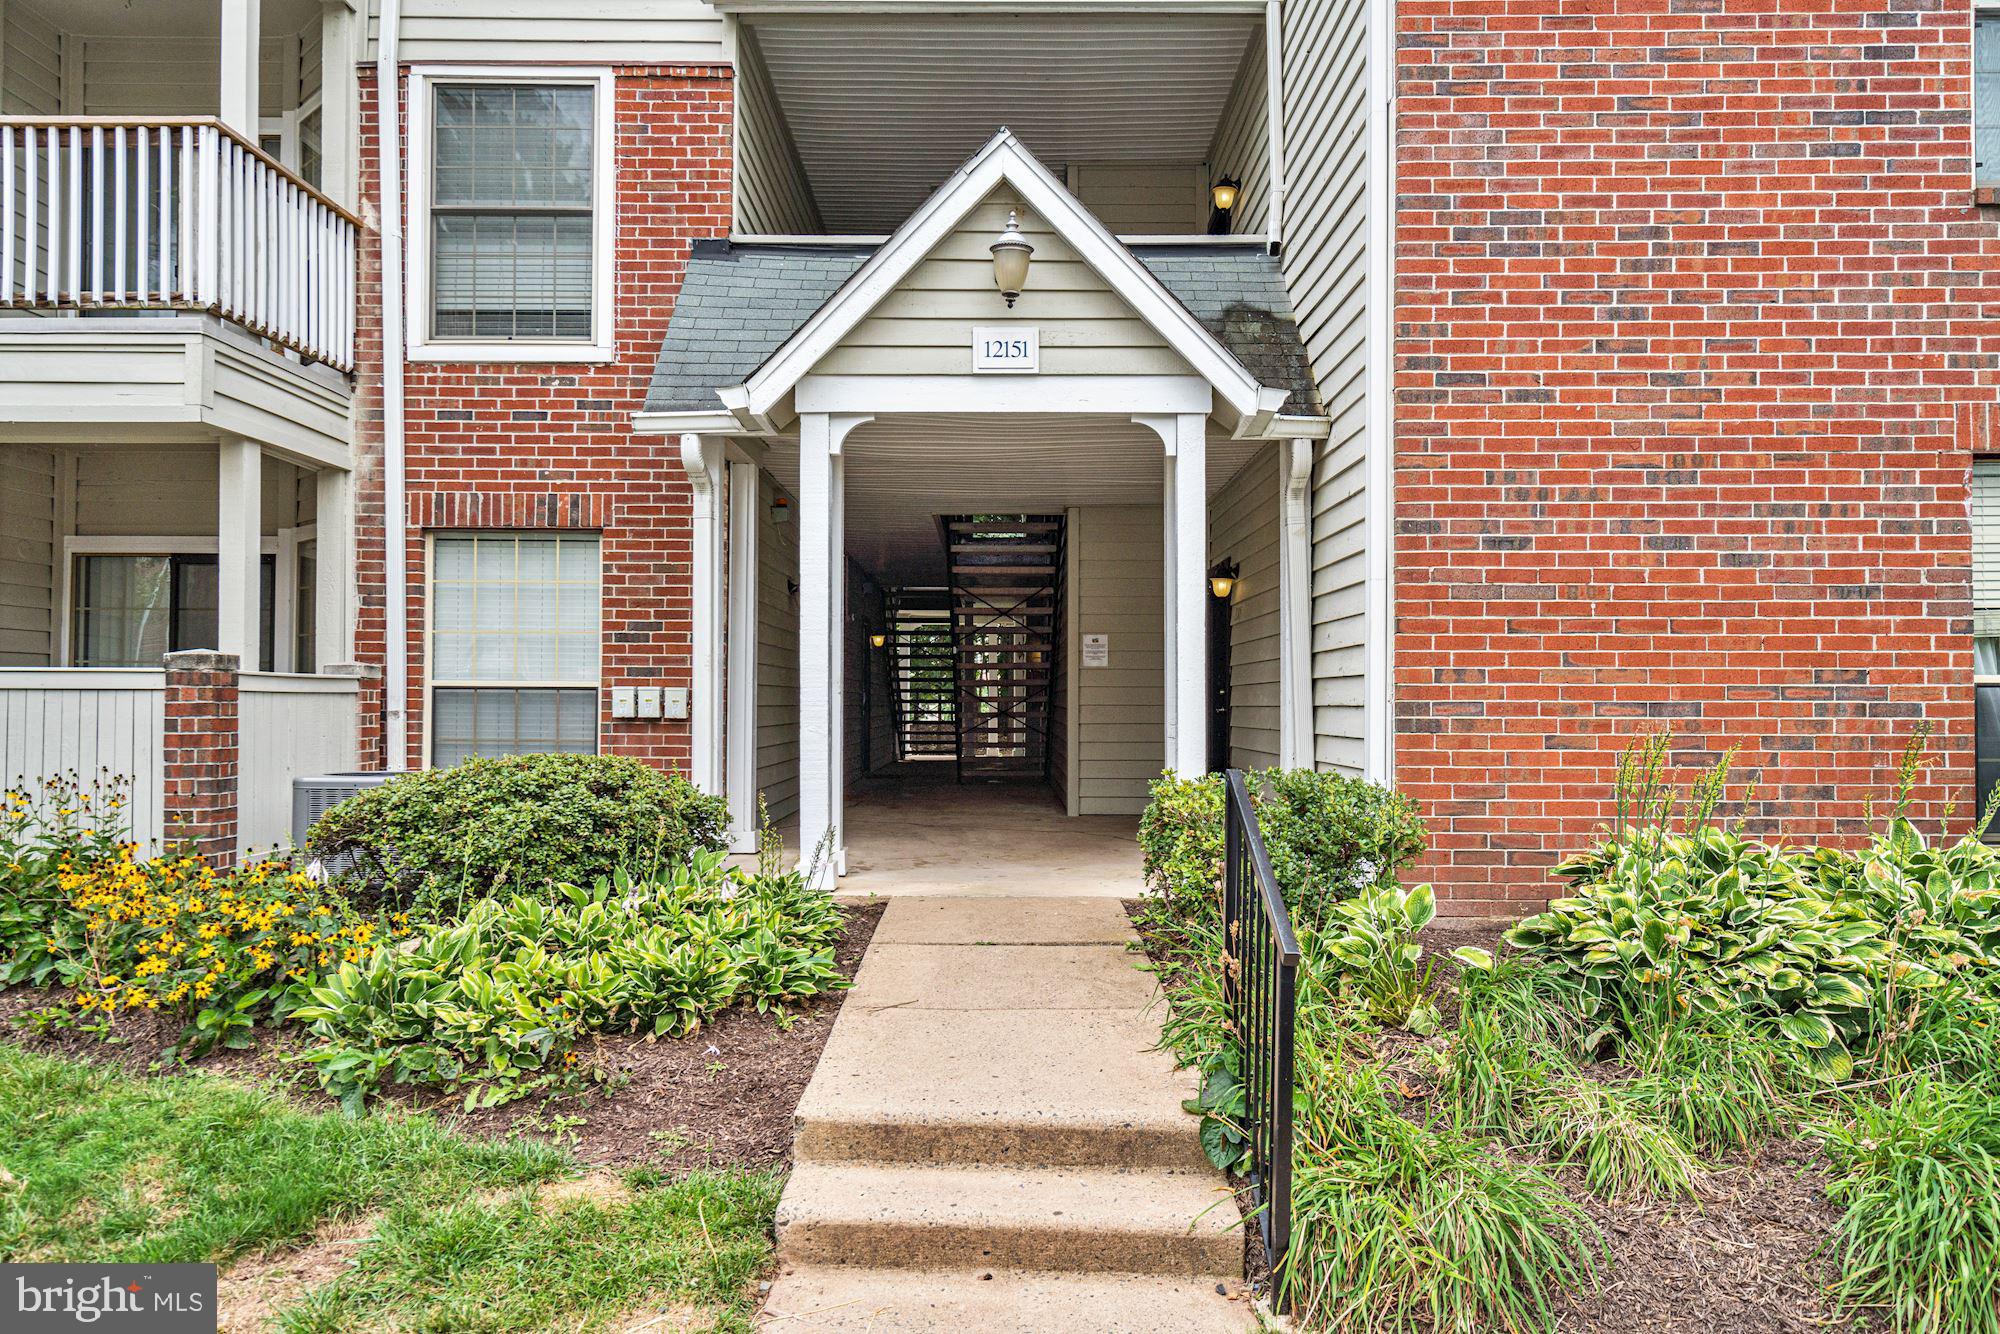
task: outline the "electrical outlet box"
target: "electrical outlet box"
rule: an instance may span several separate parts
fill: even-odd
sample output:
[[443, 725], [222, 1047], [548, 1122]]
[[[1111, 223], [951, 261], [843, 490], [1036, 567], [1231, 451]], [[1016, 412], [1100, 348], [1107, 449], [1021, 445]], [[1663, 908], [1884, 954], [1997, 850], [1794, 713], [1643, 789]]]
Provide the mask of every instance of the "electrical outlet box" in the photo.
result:
[[613, 687], [611, 691], [611, 714], [614, 719], [632, 719], [638, 716], [637, 710], [636, 689], [631, 687]]
[[686, 687], [663, 688], [663, 714], [667, 719], [686, 720], [690, 715], [689, 691]]
[[641, 719], [656, 720], [662, 718], [662, 689], [657, 687], [643, 687], [637, 689], [637, 716]]

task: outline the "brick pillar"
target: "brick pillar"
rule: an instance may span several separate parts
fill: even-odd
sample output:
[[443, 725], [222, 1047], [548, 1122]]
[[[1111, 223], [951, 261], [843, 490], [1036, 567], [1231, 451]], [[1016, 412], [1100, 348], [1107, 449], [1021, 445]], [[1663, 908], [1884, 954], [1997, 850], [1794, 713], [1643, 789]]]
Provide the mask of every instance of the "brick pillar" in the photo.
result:
[[236, 655], [207, 651], [169, 653], [164, 659], [166, 684], [163, 759], [165, 830], [168, 843], [183, 842], [215, 864], [227, 864], [236, 860], [238, 825], [239, 722], [238, 713], [240, 660]]

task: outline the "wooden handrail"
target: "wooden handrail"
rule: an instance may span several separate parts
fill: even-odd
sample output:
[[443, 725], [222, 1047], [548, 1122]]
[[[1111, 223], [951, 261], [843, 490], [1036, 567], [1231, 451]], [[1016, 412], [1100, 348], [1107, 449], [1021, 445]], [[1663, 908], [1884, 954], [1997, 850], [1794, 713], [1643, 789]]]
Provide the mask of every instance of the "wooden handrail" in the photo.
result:
[[314, 200], [359, 229], [365, 226], [360, 216], [341, 205], [318, 188], [300, 178], [296, 172], [268, 154], [255, 142], [215, 116], [131, 116], [28, 115], [0, 115], [0, 129], [12, 127], [59, 128], [214, 128], [284, 177]]

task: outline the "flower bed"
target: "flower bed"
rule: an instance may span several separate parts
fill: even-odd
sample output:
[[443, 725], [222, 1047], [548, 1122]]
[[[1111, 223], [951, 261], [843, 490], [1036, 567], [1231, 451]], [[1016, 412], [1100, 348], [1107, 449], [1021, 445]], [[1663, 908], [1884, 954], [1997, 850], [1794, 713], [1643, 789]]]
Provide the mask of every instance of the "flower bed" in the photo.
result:
[[[1921, 754], [1909, 752], [1892, 812], [1865, 848], [1797, 848], [1759, 842], [1714, 821], [1728, 766], [1705, 776], [1679, 820], [1660, 739], [1637, 748], [1620, 785], [1628, 816], [1596, 846], [1559, 866], [1570, 892], [1508, 932], [1503, 949], [1460, 948], [1451, 989], [1434, 984], [1422, 943], [1429, 892], [1370, 888], [1300, 925], [1295, 1250], [1281, 1282], [1307, 1325], [1364, 1329], [1556, 1328], [1617, 1275], [1594, 1216], [1644, 1218], [1652, 1228], [1719, 1190], [1717, 1170], [1754, 1171], [1757, 1155], [1803, 1140], [1825, 1176], [1829, 1214], [1816, 1247], [1827, 1272], [1785, 1275], [1785, 1282], [1828, 1288], [1823, 1319], [1884, 1320], [1899, 1331], [2000, 1331], [2000, 960], [1999, 860], [1974, 833], [1936, 846], [1900, 814]], [[1222, 1128], [1204, 1136], [1225, 1164], [1241, 1153], [1235, 1050], [1221, 1002], [1222, 943], [1202, 912], [1155, 905], [1142, 916], [1174, 1007], [1166, 1041], [1206, 1075], [1200, 1112]], [[1680, 1296], [1680, 1311], [1747, 1309], [1756, 1299], [1697, 1292]]]

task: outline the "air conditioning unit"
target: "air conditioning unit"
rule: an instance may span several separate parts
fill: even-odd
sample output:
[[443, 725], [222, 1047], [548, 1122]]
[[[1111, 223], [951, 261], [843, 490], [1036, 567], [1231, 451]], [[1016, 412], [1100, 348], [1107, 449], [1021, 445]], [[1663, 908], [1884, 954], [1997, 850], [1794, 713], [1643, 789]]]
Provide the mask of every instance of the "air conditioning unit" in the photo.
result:
[[309, 829], [325, 811], [362, 791], [379, 786], [401, 775], [391, 772], [355, 772], [298, 777], [293, 780], [292, 839], [295, 846], [304, 847]]

